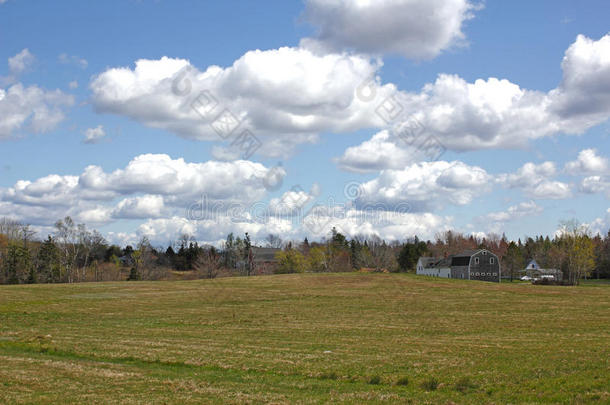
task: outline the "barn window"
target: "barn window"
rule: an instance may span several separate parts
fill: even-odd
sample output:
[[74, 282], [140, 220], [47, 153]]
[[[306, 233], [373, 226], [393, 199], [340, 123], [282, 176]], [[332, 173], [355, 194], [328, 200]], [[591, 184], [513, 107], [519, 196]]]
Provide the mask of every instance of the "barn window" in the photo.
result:
[[480, 272], [479, 274], [478, 272], [474, 275], [478, 277], [480, 274]]
[[482, 255], [483, 253], [483, 255], [487, 255], [487, 251], [483, 251]]
[[497, 276], [497, 273], [493, 273], [493, 276]]
[[487, 276], [491, 276], [491, 273], [487, 273]]
[[494, 257], [490, 258], [490, 264], [494, 264], [495, 262], [494, 258], [492, 258]]
[[479, 258], [477, 257], [475, 257], [475, 264], [479, 264]]

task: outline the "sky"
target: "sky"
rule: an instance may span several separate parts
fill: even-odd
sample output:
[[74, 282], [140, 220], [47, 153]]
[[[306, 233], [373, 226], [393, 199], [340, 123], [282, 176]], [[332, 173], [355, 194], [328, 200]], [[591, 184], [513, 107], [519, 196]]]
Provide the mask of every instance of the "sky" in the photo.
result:
[[271, 233], [288, 240], [324, 238], [332, 227], [349, 236], [375, 235], [387, 240], [434, 239], [437, 234], [450, 229], [479, 236], [504, 233], [513, 241], [526, 235], [554, 235], [563, 220], [577, 219], [595, 233], [606, 234], [610, 228], [610, 47], [609, 4], [603, 0], [571, 1], [377, 0], [227, 1], [110, 0], [105, 2], [0, 0], [0, 215], [30, 224], [42, 239], [53, 232], [53, 223], [67, 215], [103, 233], [110, 242], [125, 245], [146, 236], [156, 245], [165, 245], [187, 233], [202, 243], [218, 244], [228, 233], [249, 234], [259, 244]]

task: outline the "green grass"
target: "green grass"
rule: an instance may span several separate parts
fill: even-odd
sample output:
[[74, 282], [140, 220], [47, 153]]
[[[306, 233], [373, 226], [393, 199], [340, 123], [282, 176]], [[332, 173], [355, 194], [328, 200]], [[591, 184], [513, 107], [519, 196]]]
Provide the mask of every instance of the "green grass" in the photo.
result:
[[559, 287], [443, 280], [396, 274], [307, 274], [264, 277], [219, 279], [208, 281], [112, 283], [64, 285], [0, 286], [0, 403], [366, 403], [610, 403], [610, 316], [610, 285]]

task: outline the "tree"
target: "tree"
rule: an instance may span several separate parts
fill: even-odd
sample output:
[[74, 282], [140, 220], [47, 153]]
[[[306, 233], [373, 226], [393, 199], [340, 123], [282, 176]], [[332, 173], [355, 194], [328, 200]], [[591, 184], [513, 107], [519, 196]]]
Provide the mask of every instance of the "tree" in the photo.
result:
[[55, 235], [55, 239], [60, 250], [60, 258], [63, 270], [65, 271], [65, 277], [67, 282], [70, 283], [74, 282], [74, 273], [77, 266], [77, 262], [82, 246], [79, 242], [79, 232], [78, 228], [71, 217], [67, 216], [62, 220], [57, 221], [55, 225], [56, 230]]
[[408, 243], [404, 244], [399, 254], [398, 259], [398, 265], [400, 270], [406, 272], [410, 271], [414, 271], [417, 263], [420, 257], [425, 255], [427, 251], [427, 246], [425, 242], [420, 242], [416, 240], [412, 243]]
[[36, 270], [39, 282], [48, 283], [55, 283], [60, 281], [61, 270], [60, 259], [60, 252], [50, 234], [47, 239], [42, 244], [38, 252], [36, 260]]
[[325, 251], [322, 247], [316, 246], [309, 250], [309, 253], [307, 257], [308, 267], [310, 271], [315, 272], [324, 272], [328, 271], [328, 262], [327, 257]]
[[595, 255], [593, 243], [588, 233], [588, 229], [574, 220], [562, 222], [561, 233], [561, 238], [566, 248], [566, 257], [568, 273], [568, 279], [571, 284], [578, 285], [581, 278], [587, 276], [595, 266]]
[[268, 234], [266, 238], [265, 239], [267, 246], [267, 247], [274, 248], [282, 248], [283, 244], [283, 242], [281, 238], [277, 235], [273, 234]]
[[32, 271], [31, 267], [30, 252], [19, 243], [15, 242], [11, 242], [8, 247], [6, 257], [3, 263], [3, 271], [6, 282], [10, 284], [17, 284], [26, 282], [32, 278], [31, 271]]
[[305, 258], [302, 253], [294, 249], [289, 249], [284, 251], [280, 251], [276, 253], [276, 259], [278, 263], [275, 273], [278, 274], [301, 273], [304, 272], [306, 267], [306, 263]]
[[199, 255], [195, 264], [195, 268], [199, 276], [205, 278], [212, 279], [217, 277], [222, 261], [222, 257], [219, 253], [214, 247], [212, 247], [203, 250]]
[[133, 265], [129, 276], [129, 280], [141, 280], [144, 274], [146, 275], [145, 279], [151, 279], [152, 267], [153, 266], [152, 253], [153, 249], [148, 238], [143, 236], [137, 244], [137, 249], [132, 253]]
[[21, 240], [22, 236], [23, 224], [15, 220], [7, 218], [2, 218], [0, 221], [0, 233], [6, 236], [9, 241]]
[[510, 277], [511, 283], [517, 275], [520, 270], [524, 269], [524, 261], [519, 246], [514, 242], [510, 242], [506, 250], [506, 254], [503, 258], [503, 267]]
[[243, 257], [245, 264], [245, 270], [247, 276], [251, 276], [254, 272], [254, 265], [252, 247], [250, 237], [248, 233], [245, 233], [245, 238], [243, 242]]

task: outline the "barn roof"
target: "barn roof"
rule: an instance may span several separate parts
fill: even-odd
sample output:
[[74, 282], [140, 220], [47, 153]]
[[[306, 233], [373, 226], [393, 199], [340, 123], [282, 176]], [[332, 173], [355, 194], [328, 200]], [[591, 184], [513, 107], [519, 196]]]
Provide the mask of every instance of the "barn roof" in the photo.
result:
[[275, 256], [277, 252], [281, 251], [281, 249], [275, 248], [252, 247], [253, 260], [256, 262], [275, 262], [276, 260]]

